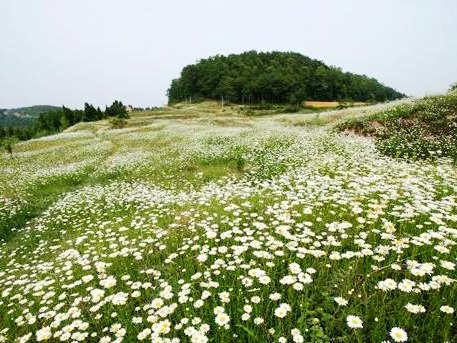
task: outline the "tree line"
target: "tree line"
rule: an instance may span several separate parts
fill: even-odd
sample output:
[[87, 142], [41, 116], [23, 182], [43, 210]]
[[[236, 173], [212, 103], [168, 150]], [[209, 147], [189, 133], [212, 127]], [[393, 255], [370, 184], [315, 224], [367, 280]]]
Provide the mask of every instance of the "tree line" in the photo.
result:
[[199, 61], [195, 64], [184, 67], [179, 78], [173, 80], [167, 93], [170, 104], [191, 100], [198, 101], [204, 99], [219, 99], [223, 98], [227, 101], [243, 104], [272, 103], [300, 104], [306, 100], [333, 101], [350, 101], [379, 102], [401, 98], [405, 95], [389, 87], [385, 86], [373, 78], [348, 72], [344, 72], [339, 68], [327, 65], [320, 61], [312, 59], [297, 53], [289, 52], [262, 52], [251, 51], [240, 54], [234, 54], [227, 56], [218, 55]]
[[85, 102], [83, 110], [73, 110], [64, 106], [60, 109], [41, 113], [37, 119], [30, 124], [24, 127], [0, 127], [0, 142], [10, 142], [15, 139], [18, 140], [26, 140], [60, 132], [73, 125], [80, 122], [89, 122], [109, 118], [114, 118], [118, 120], [124, 120], [129, 117], [128, 113], [122, 102], [115, 100], [111, 106], [106, 106], [104, 111], [97, 107]]

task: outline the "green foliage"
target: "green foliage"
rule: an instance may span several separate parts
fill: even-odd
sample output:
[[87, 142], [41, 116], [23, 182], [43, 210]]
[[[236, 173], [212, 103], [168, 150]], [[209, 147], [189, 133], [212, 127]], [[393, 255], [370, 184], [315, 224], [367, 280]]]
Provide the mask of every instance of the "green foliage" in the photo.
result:
[[99, 107], [96, 109], [93, 105], [86, 103], [85, 102], [84, 108], [84, 112], [83, 121], [95, 121], [103, 119], [104, 116]]
[[126, 118], [125, 119], [129, 118], [128, 112], [122, 102], [115, 100], [112, 105], [106, 108], [105, 112], [108, 117]]
[[124, 119], [116, 122], [117, 126], [122, 127], [125, 123], [125, 119], [129, 118], [128, 114], [125, 107], [121, 102], [116, 100], [110, 107], [107, 107], [105, 112], [102, 112], [99, 107], [95, 108], [92, 104], [84, 103], [84, 110], [72, 110], [64, 106], [57, 110], [54, 108], [50, 111], [40, 113], [38, 117], [31, 123], [24, 127], [19, 126], [5, 127], [0, 127], [0, 142], [6, 141], [7, 142], [9, 138], [13, 137], [19, 140], [24, 140], [52, 134], [60, 132], [73, 125], [82, 121], [87, 122], [95, 121], [103, 119], [107, 117], [115, 117], [119, 119]]
[[44, 105], [40, 105], [36, 106], [26, 107], [11, 109], [0, 109], [0, 127], [24, 127], [34, 122], [42, 113], [55, 111], [59, 110], [59, 107]]
[[16, 137], [6, 137], [6, 138], [0, 141], [2, 147], [11, 155], [13, 154], [13, 149], [18, 140]]
[[351, 118], [338, 125], [337, 129], [341, 131], [348, 130], [365, 135], [374, 136], [377, 148], [384, 154], [396, 157], [419, 159], [435, 159], [439, 157], [449, 157], [457, 161], [457, 96], [454, 92], [439, 96], [433, 96], [395, 106], [386, 110], [380, 111], [365, 117]]
[[126, 122], [127, 122], [125, 118], [113, 117], [110, 120], [111, 127], [115, 129], [125, 128]]
[[223, 56], [219, 55], [201, 60], [196, 64], [183, 67], [180, 78], [173, 80], [168, 91], [169, 103], [175, 103], [199, 98], [218, 99], [224, 97], [225, 101], [246, 104], [255, 104], [263, 102], [272, 103], [288, 103], [298, 109], [305, 99], [314, 100], [330, 100], [383, 101], [401, 98], [403, 94], [383, 85], [374, 79], [366, 76], [343, 72], [339, 68], [326, 66], [323, 62], [309, 58], [297, 53], [283, 52], [259, 53], [254, 50], [237, 55]]

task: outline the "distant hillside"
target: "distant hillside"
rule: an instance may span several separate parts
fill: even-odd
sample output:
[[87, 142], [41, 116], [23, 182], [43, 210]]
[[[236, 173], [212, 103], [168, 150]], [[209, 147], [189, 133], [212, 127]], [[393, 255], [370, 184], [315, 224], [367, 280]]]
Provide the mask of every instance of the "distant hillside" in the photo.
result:
[[254, 50], [240, 54], [234, 54], [227, 56], [219, 55], [198, 61], [198, 63], [186, 66], [182, 70], [180, 78], [173, 80], [168, 91], [169, 102], [174, 104], [191, 98], [197, 100], [202, 98], [213, 99], [223, 98], [229, 101], [237, 103], [257, 103], [262, 102], [300, 104], [305, 100], [336, 101], [373, 101], [377, 102], [401, 98], [405, 95], [382, 84], [372, 78], [347, 72], [343, 72], [340, 68], [329, 66], [320, 61], [312, 59], [297, 53], [283, 52], [259, 53]]
[[61, 109], [58, 107], [47, 105], [37, 105], [35, 106], [26, 107], [11, 109], [0, 109], [0, 127], [8, 127], [13, 126], [18, 127], [22, 127], [32, 122], [39, 117], [40, 114], [47, 112], [55, 111]]

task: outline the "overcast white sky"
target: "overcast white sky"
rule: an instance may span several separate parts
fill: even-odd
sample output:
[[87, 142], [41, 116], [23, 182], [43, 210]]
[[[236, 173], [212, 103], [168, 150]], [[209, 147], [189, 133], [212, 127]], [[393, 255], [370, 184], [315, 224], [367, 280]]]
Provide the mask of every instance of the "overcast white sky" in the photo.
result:
[[254, 49], [260, 51], [294, 51], [356, 73], [366, 74], [409, 95], [419, 95], [443, 91], [457, 79], [457, 0], [246, 0], [163, 0], [0, 0], [0, 109], [39, 104], [66, 105], [72, 107], [81, 107], [85, 100], [101, 107], [115, 99], [137, 106], [155, 106], [166, 104], [166, 91], [172, 79], [178, 77], [181, 67], [212, 55], [236, 53]]

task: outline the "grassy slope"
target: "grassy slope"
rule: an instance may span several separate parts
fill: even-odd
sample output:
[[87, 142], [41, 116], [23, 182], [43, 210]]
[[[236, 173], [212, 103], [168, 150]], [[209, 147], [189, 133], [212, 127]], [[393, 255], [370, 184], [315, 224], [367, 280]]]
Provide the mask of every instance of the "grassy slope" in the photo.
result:
[[[306, 342], [364, 342], [388, 340], [391, 327], [404, 327], [411, 342], [455, 340], [454, 316], [441, 312], [440, 306], [456, 304], [455, 272], [457, 205], [457, 171], [443, 160], [435, 164], [399, 161], [380, 156], [367, 139], [333, 134], [326, 126], [348, 115], [365, 116], [380, 110], [380, 106], [319, 113], [244, 116], [236, 106], [222, 109], [215, 102], [153, 111], [133, 113], [126, 129], [111, 130], [107, 121], [79, 124], [60, 134], [17, 144], [13, 157], [3, 154], [0, 160], [0, 334], [10, 340], [31, 333], [33, 342], [39, 329], [49, 327], [60, 338], [67, 331], [98, 336], [84, 339], [97, 342], [103, 335], [133, 343], [141, 332], [159, 322], [166, 327], [168, 319], [173, 325], [165, 336], [187, 338], [183, 330], [204, 341], [205, 335], [218, 342], [276, 342], [281, 336], [292, 340], [291, 329], [297, 328]], [[378, 289], [378, 283], [388, 278], [413, 281], [415, 291]], [[230, 317], [230, 328], [220, 327], [213, 310], [220, 305]], [[363, 329], [349, 329], [346, 323], [347, 315], [358, 315], [363, 321]], [[426, 313], [412, 314], [403, 307], [409, 303], [424, 305]], [[292, 307], [283, 319], [274, 315], [281, 302]], [[172, 307], [150, 308], [151, 300], [159, 298]], [[101, 285], [108, 275], [116, 278], [116, 285], [106, 288]], [[104, 295], [96, 302], [90, 292], [95, 288], [104, 290]], [[348, 300], [347, 306], [338, 306], [333, 297], [341, 296]], [[429, 266], [416, 263], [433, 263], [431, 274], [416, 275]], [[279, 302], [268, 298], [273, 292], [281, 295]], [[223, 292], [229, 292], [230, 302], [222, 302]], [[287, 276], [296, 286], [279, 282]], [[202, 296], [205, 290], [211, 292], [208, 298]], [[195, 302], [202, 298], [202, 308]], [[122, 330], [111, 325], [120, 323]]]
[[457, 92], [451, 92], [444, 95], [426, 97], [414, 101], [404, 102], [399, 105], [384, 109], [367, 116], [351, 118], [341, 123], [337, 128], [342, 131], [350, 131], [360, 134], [374, 137], [378, 148], [381, 152], [391, 156], [417, 158], [426, 158], [449, 157], [457, 161]]

